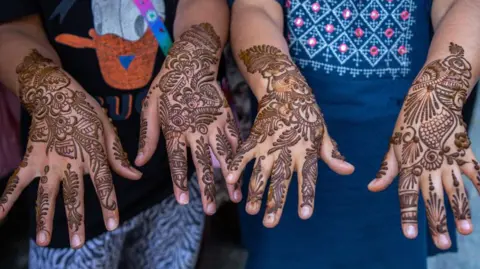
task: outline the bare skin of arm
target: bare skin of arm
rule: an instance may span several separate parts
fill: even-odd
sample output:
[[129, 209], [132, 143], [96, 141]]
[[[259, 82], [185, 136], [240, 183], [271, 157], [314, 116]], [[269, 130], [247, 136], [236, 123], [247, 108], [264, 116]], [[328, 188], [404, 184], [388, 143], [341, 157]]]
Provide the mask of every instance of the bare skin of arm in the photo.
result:
[[51, 238], [56, 197], [60, 188], [63, 193], [71, 243], [72, 248], [80, 248], [85, 242], [83, 174], [90, 174], [97, 192], [102, 208], [105, 224], [108, 230], [113, 230], [118, 226], [119, 216], [110, 167], [121, 176], [131, 179], [139, 179], [142, 174], [129, 164], [114, 128], [100, 106], [68, 73], [63, 70], [58, 56], [47, 40], [39, 15], [33, 15], [11, 23], [0, 25], [0, 53], [3, 58], [0, 64], [0, 81], [17, 96], [32, 118], [27, 149], [23, 160], [10, 179], [4, 192], [0, 199], [0, 218], [5, 218], [22, 191], [35, 177], [40, 177], [37, 199], [37, 244], [44, 246], [48, 245]]
[[446, 192], [455, 216], [458, 231], [464, 235], [472, 233], [471, 213], [461, 174], [467, 175], [480, 192], [480, 166], [471, 149], [466, 126], [462, 117], [462, 108], [480, 76], [480, 36], [471, 34], [480, 32], [480, 21], [478, 17], [480, 10], [480, 1], [457, 0], [453, 3], [443, 2], [445, 6], [434, 6], [434, 10], [440, 14], [432, 14], [433, 23], [437, 24], [435, 33], [424, 68], [420, 72], [410, 88], [397, 121], [389, 149], [382, 166], [382, 173], [377, 173], [377, 178], [368, 185], [371, 191], [381, 191], [390, 185], [395, 177], [399, 174], [399, 194], [403, 232], [407, 238], [414, 238], [418, 235], [417, 221], [418, 199], [420, 191], [425, 201], [430, 233], [437, 247], [444, 249], [451, 247], [451, 241], [447, 230], [444, 191]]

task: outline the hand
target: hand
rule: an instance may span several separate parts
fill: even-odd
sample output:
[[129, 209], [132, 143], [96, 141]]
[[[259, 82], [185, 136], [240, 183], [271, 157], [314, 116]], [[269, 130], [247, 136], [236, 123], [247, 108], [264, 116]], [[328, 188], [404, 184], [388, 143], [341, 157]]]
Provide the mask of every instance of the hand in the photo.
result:
[[[210, 24], [204, 23], [195, 26], [183, 33], [173, 45], [161, 71], [154, 81], [143, 104], [141, 124], [139, 152], [136, 161], [137, 165], [142, 166], [151, 158], [157, 147], [161, 125], [166, 141], [172, 179], [174, 184], [174, 191], [177, 201], [181, 204], [188, 204], [189, 196], [187, 185], [187, 146], [191, 149], [199, 181], [205, 213], [210, 215], [216, 213], [215, 192], [215, 186], [210, 149], [219, 161], [224, 175], [227, 175], [227, 166], [230, 162], [239, 142], [240, 137], [230, 108], [216, 80], [216, 75], [218, 68], [221, 45], [220, 39]], [[238, 185], [227, 185], [231, 199], [237, 202], [241, 200], [241, 193]]]
[[280, 219], [285, 201], [288, 188], [294, 170], [298, 170], [298, 181], [300, 193], [298, 213], [301, 218], [306, 219], [312, 215], [314, 205], [315, 187], [318, 173], [317, 164], [318, 158], [323, 159], [331, 169], [340, 174], [350, 174], [355, 170], [353, 166], [347, 163], [337, 149], [337, 145], [328, 135], [322, 115], [310, 88], [290, 58], [275, 47], [264, 45], [241, 51], [240, 56], [250, 74], [260, 73], [268, 83], [266, 94], [260, 100], [258, 113], [249, 137], [239, 150], [230, 165], [230, 174], [228, 179], [230, 183], [236, 182], [245, 166], [251, 159], [256, 158], [256, 162], [250, 182], [247, 206], [246, 211], [251, 214], [258, 214], [267, 179], [271, 176], [266, 213], [263, 221], [265, 226], [270, 227], [276, 226]]
[[81, 247], [85, 240], [83, 174], [90, 174], [97, 192], [102, 208], [105, 224], [109, 231], [117, 227], [119, 220], [116, 197], [109, 165], [121, 176], [132, 179], [139, 179], [142, 174], [130, 166], [113, 127], [97, 103], [74, 80], [51, 61], [33, 50], [17, 68], [19, 80], [21, 101], [32, 117], [32, 121], [26, 153], [23, 160], [10, 179], [0, 201], [0, 219], [5, 217], [24, 188], [36, 177], [40, 176], [37, 200], [37, 243], [42, 246], [48, 245], [51, 239], [54, 212], [56, 199], [61, 182], [69, 230], [71, 246], [75, 248]]
[[466, 235], [472, 232], [471, 214], [461, 172], [467, 175], [480, 191], [480, 167], [470, 147], [470, 143], [462, 117], [462, 108], [467, 98], [467, 92], [470, 88], [469, 81], [472, 77], [470, 64], [464, 57], [464, 49], [456, 44], [451, 44], [450, 49], [451, 55], [443, 59], [434, 61], [425, 66], [413, 83], [409, 91], [398, 119], [390, 144], [390, 148], [386, 155], [376, 179], [369, 184], [369, 189], [373, 191], [381, 191], [390, 185], [395, 177], [400, 173], [399, 186], [399, 193], [401, 212], [402, 229], [407, 238], [415, 238], [418, 232], [417, 217], [419, 189], [421, 189], [425, 203], [430, 232], [437, 247], [444, 249], [449, 248], [451, 243], [447, 229], [446, 214], [444, 203], [444, 189], [447, 194], [456, 219], [456, 224], [459, 232]]

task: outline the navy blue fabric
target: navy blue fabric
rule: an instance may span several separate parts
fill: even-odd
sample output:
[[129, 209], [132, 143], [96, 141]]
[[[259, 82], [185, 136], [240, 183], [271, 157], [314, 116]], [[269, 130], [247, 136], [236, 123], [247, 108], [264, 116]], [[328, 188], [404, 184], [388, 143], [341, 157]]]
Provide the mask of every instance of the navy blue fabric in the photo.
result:
[[[263, 209], [256, 217], [248, 216], [241, 205], [242, 235], [244, 244], [249, 251], [248, 269], [293, 268], [338, 269], [356, 268], [361, 269], [427, 269], [426, 259], [433, 246], [428, 232], [423, 201], [419, 201], [419, 237], [414, 240], [408, 240], [402, 235], [401, 226], [397, 182], [382, 193], [370, 193], [367, 188], [368, 183], [374, 178], [385, 153], [406, 93], [425, 61], [432, 35], [430, 20], [431, 0], [349, 1], [327, 1], [289, 0], [285, 5], [287, 32], [291, 54], [311, 87], [324, 114], [329, 133], [338, 143], [340, 150], [356, 168], [352, 176], [338, 176], [323, 163], [319, 161], [319, 174], [317, 183], [314, 216], [306, 222], [298, 218], [298, 189], [296, 177], [292, 180], [280, 225], [273, 229], [262, 228]], [[352, 22], [344, 22], [356, 9], [370, 12], [354, 18]], [[245, 174], [244, 192], [248, 192], [248, 184], [251, 172], [251, 165]], [[456, 250], [455, 229], [451, 226], [450, 233], [454, 242], [452, 249]], [[376, 10], [381, 16], [371, 20], [373, 27], [364, 22], [377, 15]], [[388, 28], [392, 29], [394, 34], [388, 38]], [[455, 224], [450, 213], [449, 224]], [[357, 54], [349, 56], [352, 51]]]

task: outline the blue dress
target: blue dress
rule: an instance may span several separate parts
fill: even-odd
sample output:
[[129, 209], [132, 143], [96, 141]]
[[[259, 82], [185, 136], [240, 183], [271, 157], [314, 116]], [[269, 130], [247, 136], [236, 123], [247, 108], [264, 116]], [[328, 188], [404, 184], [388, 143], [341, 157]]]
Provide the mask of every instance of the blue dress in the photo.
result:
[[[431, 0], [287, 0], [283, 3], [286, 26], [286, 33], [291, 55], [308, 81], [324, 114], [329, 133], [338, 143], [340, 151], [357, 168], [352, 176], [340, 176], [330, 171], [323, 162], [319, 162], [319, 172], [316, 191], [315, 210], [311, 219], [306, 221], [300, 219], [297, 212], [298, 184], [295, 176], [291, 183], [282, 217], [278, 226], [272, 229], [262, 227], [265, 204], [264, 198], [261, 212], [256, 216], [246, 215], [244, 202], [240, 207], [243, 245], [249, 250], [248, 269], [300, 269], [304, 268], [327, 269], [425, 269], [428, 252], [429, 238], [423, 203], [419, 202], [419, 237], [414, 240], [406, 239], [401, 232], [400, 211], [396, 181], [384, 192], [372, 193], [367, 190], [368, 183], [374, 178], [383, 158], [405, 95], [415, 77], [425, 61], [432, 35], [430, 19]], [[244, 193], [248, 193], [248, 184], [252, 166], [245, 174]]]

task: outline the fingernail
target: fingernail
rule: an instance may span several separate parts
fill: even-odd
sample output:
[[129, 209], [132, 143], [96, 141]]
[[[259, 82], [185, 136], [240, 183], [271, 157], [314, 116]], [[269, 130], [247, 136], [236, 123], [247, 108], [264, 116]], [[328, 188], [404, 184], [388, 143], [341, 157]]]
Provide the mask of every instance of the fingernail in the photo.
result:
[[302, 217], [306, 218], [310, 216], [311, 212], [311, 208], [309, 206], [305, 206], [301, 209], [301, 213]]
[[368, 185], [368, 187], [371, 187], [375, 185], [377, 181], [377, 179], [375, 179], [371, 181]]
[[72, 237], [71, 241], [72, 243], [72, 247], [76, 247], [75, 248], [80, 246], [81, 243], [80, 238], [77, 234], [74, 234]]
[[142, 159], [144, 155], [142, 151], [138, 152], [138, 153], [136, 157], [135, 162], [137, 162], [141, 160]]
[[185, 205], [188, 204], [188, 197], [186, 193], [181, 193], [179, 199], [181, 204]]
[[235, 192], [234, 190], [233, 197], [235, 201], [240, 201], [241, 199], [241, 197], [242, 195], [240, 190], [236, 190]]
[[415, 237], [416, 233], [416, 230], [414, 226], [413, 225], [409, 225], [407, 228], [407, 236], [411, 238]]
[[211, 203], [207, 205], [207, 213], [210, 214], [214, 214], [216, 210], [216, 206], [215, 203]]
[[439, 245], [446, 246], [449, 244], [449, 240], [447, 236], [443, 234], [441, 234], [440, 236], [439, 234], [438, 241]]
[[131, 171], [136, 174], [140, 176], [144, 175], [143, 174], [143, 173], [136, 169], [132, 166], [129, 166], [130, 171]]
[[38, 242], [44, 244], [42, 243], [46, 243], [47, 239], [47, 235], [45, 231], [40, 231], [37, 235], [37, 240]]
[[463, 221], [460, 221], [460, 227], [463, 228], [461, 229], [465, 231], [469, 231], [471, 230], [471, 226], [469, 222], [465, 220], [461, 220]]
[[255, 203], [253, 202], [249, 202], [247, 205], [247, 211], [252, 212], [254, 212], [256, 207]]
[[233, 180], [233, 176], [234, 178], [233, 173], [232, 175], [231, 173], [227, 175], [227, 181], [232, 182]]
[[117, 228], [117, 221], [113, 218], [109, 218], [107, 222], [107, 228], [110, 232], [111, 231]]
[[272, 213], [271, 213], [267, 215], [265, 221], [266, 224], [273, 224], [275, 220], [275, 215]]

